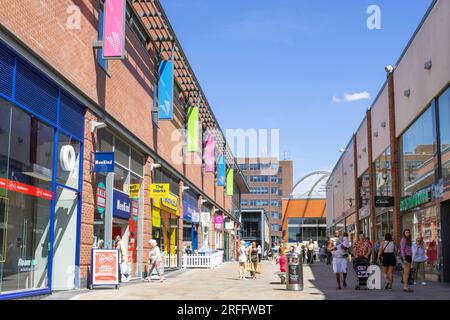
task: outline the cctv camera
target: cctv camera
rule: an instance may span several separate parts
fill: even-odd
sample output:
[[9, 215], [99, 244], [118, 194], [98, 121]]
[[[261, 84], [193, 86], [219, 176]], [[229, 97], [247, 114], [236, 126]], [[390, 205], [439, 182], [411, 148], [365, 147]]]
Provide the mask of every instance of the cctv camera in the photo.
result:
[[389, 65], [385, 67], [385, 71], [388, 73], [392, 73], [394, 69], [395, 68], [391, 65]]

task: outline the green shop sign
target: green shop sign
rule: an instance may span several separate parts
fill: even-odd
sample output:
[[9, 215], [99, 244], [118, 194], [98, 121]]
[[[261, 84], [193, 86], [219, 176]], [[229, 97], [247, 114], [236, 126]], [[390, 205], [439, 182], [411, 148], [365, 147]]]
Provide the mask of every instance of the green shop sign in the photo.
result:
[[406, 211], [413, 208], [430, 201], [429, 189], [424, 189], [407, 198], [403, 199], [400, 203], [400, 211]]

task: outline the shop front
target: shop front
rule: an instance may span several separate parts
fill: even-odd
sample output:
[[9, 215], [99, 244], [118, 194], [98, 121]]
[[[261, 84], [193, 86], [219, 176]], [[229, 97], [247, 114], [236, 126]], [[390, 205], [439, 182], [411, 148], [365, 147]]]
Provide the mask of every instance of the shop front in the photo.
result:
[[[179, 198], [171, 193], [170, 193], [168, 197], [164, 197], [152, 199], [152, 215], [157, 223], [153, 222], [153, 226], [157, 227], [158, 238], [154, 237], [159, 243], [162, 254], [163, 253], [165, 260], [165, 269], [174, 269], [178, 268], [178, 261], [177, 257], [178, 253], [178, 247], [177, 243], [178, 239], [178, 220], [180, 215], [179, 208]], [[154, 231], [153, 230], [155, 236], [155, 229]]]
[[364, 232], [364, 234], [370, 241], [374, 241], [371, 237], [371, 233], [370, 216], [370, 210], [369, 206], [365, 206], [359, 210], [359, 230]]
[[434, 200], [434, 186], [419, 191], [413, 195], [401, 201], [400, 205], [402, 221], [402, 230], [407, 229], [411, 229], [413, 244], [418, 237], [423, 237], [424, 243], [428, 258], [426, 266], [426, 276], [428, 280], [435, 281], [441, 281], [443, 266], [442, 259], [441, 224], [440, 211]]
[[143, 222], [144, 192], [143, 188], [144, 156], [119, 137], [106, 129], [98, 129], [95, 148], [97, 153], [112, 153], [114, 157], [114, 166], [110, 172], [95, 172], [94, 184], [95, 184], [94, 192], [95, 203], [93, 245], [95, 247], [116, 248], [116, 237], [120, 236], [126, 250], [127, 261], [131, 271], [130, 276], [133, 278], [142, 276], [143, 246]]
[[183, 218], [184, 222], [183, 235], [183, 250], [186, 252], [191, 252], [198, 249], [198, 230], [199, 216], [198, 199], [198, 195], [188, 190], [184, 192], [183, 199]]
[[224, 215], [221, 213], [219, 213], [214, 215], [214, 220], [215, 240], [215, 249], [218, 250], [224, 250], [223, 240], [224, 240], [223, 236], [224, 232], [223, 233], [224, 227]]
[[70, 290], [78, 287], [79, 246], [80, 232], [82, 162], [79, 157], [83, 152], [84, 122], [84, 108], [50, 80], [42, 75], [13, 52], [0, 43], [0, 299], [15, 298], [32, 295], [49, 293], [53, 290]]

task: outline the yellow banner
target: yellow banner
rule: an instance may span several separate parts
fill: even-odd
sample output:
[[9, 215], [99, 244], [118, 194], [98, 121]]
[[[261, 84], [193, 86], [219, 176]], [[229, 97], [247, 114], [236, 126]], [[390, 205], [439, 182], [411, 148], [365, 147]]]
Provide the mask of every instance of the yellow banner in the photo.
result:
[[152, 225], [153, 227], [160, 228], [161, 226], [161, 214], [160, 210], [156, 208], [152, 208]]
[[158, 197], [153, 199], [153, 207], [156, 208], [166, 211], [177, 216], [179, 216], [179, 202], [178, 197], [169, 193], [169, 197]]
[[135, 199], [139, 198], [140, 186], [140, 184], [131, 184], [130, 187], [130, 198]]
[[168, 197], [170, 195], [169, 192], [169, 184], [151, 184], [150, 189], [150, 198]]

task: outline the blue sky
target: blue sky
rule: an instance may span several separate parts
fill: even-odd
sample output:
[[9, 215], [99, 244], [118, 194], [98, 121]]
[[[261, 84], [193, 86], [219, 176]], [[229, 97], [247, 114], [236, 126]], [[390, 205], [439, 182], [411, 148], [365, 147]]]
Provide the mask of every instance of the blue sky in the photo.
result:
[[[432, 0], [354, 0], [340, 1], [328, 0], [318, 1], [294, 0], [161, 0], [164, 8], [222, 129], [280, 129], [280, 152], [288, 151], [294, 163], [294, 182], [312, 170], [332, 169], [340, 155], [339, 149], [345, 147], [362, 120], [366, 111], [377, 95], [386, 77], [384, 67], [396, 62], [429, 6]], [[366, 12], [369, 5], [378, 5], [381, 11], [381, 30], [368, 30], [366, 22], [370, 15]]]

